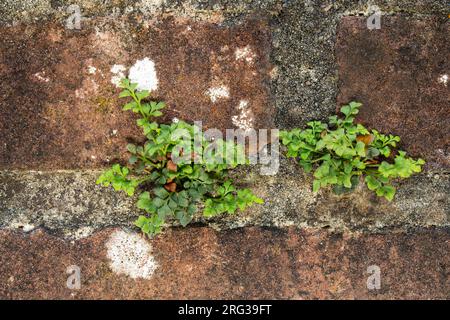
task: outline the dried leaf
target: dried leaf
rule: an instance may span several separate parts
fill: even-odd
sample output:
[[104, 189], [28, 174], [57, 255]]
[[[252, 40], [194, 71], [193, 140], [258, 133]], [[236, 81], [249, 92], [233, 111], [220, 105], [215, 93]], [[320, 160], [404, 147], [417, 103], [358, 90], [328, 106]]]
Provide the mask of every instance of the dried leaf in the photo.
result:
[[166, 160], [166, 157], [159, 155], [156, 157], [156, 160], [161, 162], [162, 161]]
[[176, 191], [176, 187], [177, 187], [176, 183], [172, 182], [170, 183], [168, 183], [164, 185], [164, 187], [167, 191], [171, 192], [175, 192]]
[[356, 140], [359, 141], [363, 142], [366, 146], [371, 144], [373, 141], [374, 140], [374, 136], [371, 134], [367, 134], [369, 135], [360, 135], [356, 137]]
[[169, 171], [176, 172], [177, 170], [177, 165], [171, 160], [170, 159], [167, 163], [167, 168]]

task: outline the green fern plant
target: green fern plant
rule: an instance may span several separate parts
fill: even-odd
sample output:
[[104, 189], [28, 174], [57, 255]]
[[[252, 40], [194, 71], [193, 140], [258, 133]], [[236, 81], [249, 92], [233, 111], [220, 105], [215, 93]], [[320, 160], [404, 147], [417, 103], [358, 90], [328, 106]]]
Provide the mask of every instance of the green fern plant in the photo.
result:
[[318, 121], [312, 121], [307, 123], [308, 128], [304, 130], [298, 129], [280, 132], [280, 140], [287, 148], [287, 157], [295, 158], [307, 173], [313, 171], [314, 178], [312, 191], [316, 192], [321, 188], [332, 185], [335, 193], [339, 194], [353, 190], [359, 181], [359, 176], [364, 176], [367, 187], [379, 196], [383, 196], [390, 201], [394, 198], [396, 190], [392, 183], [392, 179], [399, 178], [409, 178], [412, 174], [421, 172], [425, 161], [421, 159], [415, 160], [407, 156], [405, 151], [396, 151], [397, 144], [400, 140], [399, 136], [389, 135], [384, 135], [375, 130], [370, 131], [360, 124], [355, 124], [354, 120], [362, 103], [352, 102], [339, 109], [345, 117], [331, 116], [328, 124]]
[[[160, 124], [153, 119], [161, 116], [166, 104], [162, 102], [148, 101], [151, 92], [145, 91], [136, 91], [137, 85], [131, 83], [127, 78], [120, 83], [123, 89], [119, 97], [132, 99], [124, 105], [123, 110], [129, 110], [139, 115], [137, 125], [141, 127], [146, 138], [146, 142], [140, 146], [132, 144], [126, 145], [130, 155], [128, 167], [115, 164], [98, 178], [97, 183], [106, 186], [111, 186], [118, 191], [124, 191], [127, 195], [132, 196], [139, 192], [137, 206], [143, 212], [134, 224], [149, 236], [157, 234], [161, 231], [167, 219], [177, 219], [182, 226], [186, 226], [193, 219], [194, 215], [202, 208], [204, 217], [211, 217], [224, 213], [234, 214], [238, 209], [243, 210], [256, 203], [262, 204], [263, 200], [254, 195], [249, 189], [237, 189], [227, 175], [229, 170], [235, 168], [240, 164], [239, 159], [246, 158], [243, 146], [230, 141], [218, 139], [212, 143], [197, 126], [189, 124], [183, 121], [178, 121], [171, 124]], [[200, 146], [194, 146], [182, 135], [176, 133], [183, 132], [192, 137], [196, 134], [200, 136]], [[208, 155], [211, 161], [193, 161], [198, 157], [197, 150], [203, 155]], [[175, 161], [174, 154], [189, 154], [188, 159]], [[214, 152], [210, 150], [221, 150], [224, 152]]]

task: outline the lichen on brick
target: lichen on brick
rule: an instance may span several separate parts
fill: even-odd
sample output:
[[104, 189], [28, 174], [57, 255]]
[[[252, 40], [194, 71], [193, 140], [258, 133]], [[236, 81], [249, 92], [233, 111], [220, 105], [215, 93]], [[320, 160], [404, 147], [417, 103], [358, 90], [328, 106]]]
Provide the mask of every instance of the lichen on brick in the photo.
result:
[[133, 279], [143, 278], [144, 279], [150, 279], [158, 266], [152, 254], [152, 248], [149, 242], [139, 235], [135, 233], [128, 232], [121, 230], [116, 230], [111, 234], [109, 239], [106, 244], [107, 252], [110, 268], [116, 273], [126, 275]]

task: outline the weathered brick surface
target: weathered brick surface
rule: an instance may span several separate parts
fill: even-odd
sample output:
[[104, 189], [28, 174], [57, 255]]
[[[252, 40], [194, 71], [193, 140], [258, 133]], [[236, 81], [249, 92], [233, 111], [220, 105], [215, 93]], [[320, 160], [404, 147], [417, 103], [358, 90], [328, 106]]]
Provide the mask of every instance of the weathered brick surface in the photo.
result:
[[[317, 231], [307, 232], [294, 229], [279, 230], [273, 229], [247, 228], [224, 232], [216, 232], [209, 228], [174, 229], [151, 241], [153, 259], [157, 266], [155, 272], [147, 279], [131, 279], [126, 275], [113, 273], [107, 256], [108, 240], [116, 231], [106, 230], [92, 237], [71, 243], [52, 237], [41, 231], [28, 235], [0, 231], [0, 297], [5, 299], [20, 298], [124, 298], [201, 298], [205, 299], [224, 298], [236, 298], [315, 299], [319, 298], [350, 299], [449, 299], [449, 262], [450, 237], [448, 232], [430, 229], [408, 234], [368, 235], [354, 236]], [[81, 290], [69, 290], [66, 286], [67, 277], [66, 268], [74, 264], [81, 268]], [[366, 286], [368, 266], [378, 265], [381, 272], [381, 289], [369, 291]]]
[[[141, 135], [134, 123], [133, 116], [121, 111], [121, 102], [116, 98], [118, 91], [111, 82], [111, 77], [118, 76], [110, 70], [115, 65], [122, 65], [127, 69], [137, 61], [146, 57], [154, 61], [159, 85], [153, 96], [168, 103], [166, 122], [176, 117], [190, 121], [203, 121], [204, 127], [222, 129], [239, 127], [239, 123], [233, 122], [233, 118], [246, 120], [256, 128], [273, 128], [271, 108], [267, 83], [271, 69], [268, 54], [270, 47], [270, 36], [267, 23], [263, 18], [255, 19], [250, 18], [241, 25], [228, 27], [208, 22], [196, 22], [186, 19], [168, 17], [153, 21], [98, 20], [84, 23], [81, 31], [66, 30], [58, 24], [24, 25], [2, 28], [2, 37], [0, 41], [0, 75], [3, 81], [0, 91], [0, 133], [2, 140], [0, 147], [0, 168], [18, 168], [29, 169], [55, 168], [62, 169], [101, 166], [109, 160], [123, 159], [126, 142], [138, 139]], [[218, 98], [213, 102], [207, 90], [221, 87], [228, 89], [228, 97]], [[243, 100], [247, 110], [239, 109]]]
[[428, 167], [450, 168], [450, 83], [448, 79], [450, 67], [449, 57], [450, 47], [450, 25], [447, 17], [438, 15], [426, 18], [388, 17], [383, 16], [381, 30], [368, 30], [365, 18], [344, 17], [339, 25], [336, 51], [339, 69], [339, 88], [338, 105], [354, 100], [361, 101], [364, 105], [358, 118], [370, 127], [386, 133], [394, 133], [402, 137], [402, 146], [413, 155], [425, 158], [429, 162]]

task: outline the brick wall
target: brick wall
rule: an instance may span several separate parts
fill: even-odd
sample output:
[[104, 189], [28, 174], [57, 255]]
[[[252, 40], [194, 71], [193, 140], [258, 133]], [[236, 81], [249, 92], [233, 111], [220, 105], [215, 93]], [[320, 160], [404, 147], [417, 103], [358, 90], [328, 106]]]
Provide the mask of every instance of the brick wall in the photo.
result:
[[[445, 1], [380, 1], [381, 29], [367, 29], [368, 5], [365, 1], [263, 1], [111, 1], [79, 0], [82, 18], [80, 30], [66, 28], [69, 1], [7, 1], [0, 3], [0, 77], [0, 243], [0, 298], [441, 298], [448, 298], [449, 200], [449, 49], [448, 7]], [[210, 220], [198, 219], [196, 224], [185, 229], [174, 228], [151, 240], [146, 240], [136, 251], [147, 252], [149, 256], [121, 256], [123, 249], [113, 239], [134, 239], [133, 219], [138, 215], [132, 199], [94, 185], [101, 168], [126, 158], [126, 143], [140, 140], [133, 115], [121, 111], [116, 80], [143, 63], [153, 67], [148, 80], [154, 84], [153, 96], [168, 103], [164, 122], [176, 118], [203, 122], [204, 128], [238, 128], [249, 124], [256, 129], [303, 127], [309, 119], [327, 119], [344, 103], [356, 99], [364, 104], [357, 120], [369, 127], [401, 136], [403, 149], [428, 161], [424, 173], [400, 183], [395, 202], [389, 203], [371, 194], [362, 185], [352, 195], [336, 196], [326, 190], [313, 195], [310, 180], [293, 161], [282, 158], [278, 175], [261, 176], [257, 167], [234, 171], [239, 183], [250, 187], [267, 202], [236, 216], [224, 216]], [[86, 279], [78, 291], [67, 289], [65, 267], [79, 264]], [[381, 290], [370, 291], [366, 288], [367, 266], [380, 265], [385, 280]], [[130, 276], [129, 269], [155, 260], [156, 269], [138, 281]], [[129, 262], [120, 273], [113, 267], [116, 255]]]

